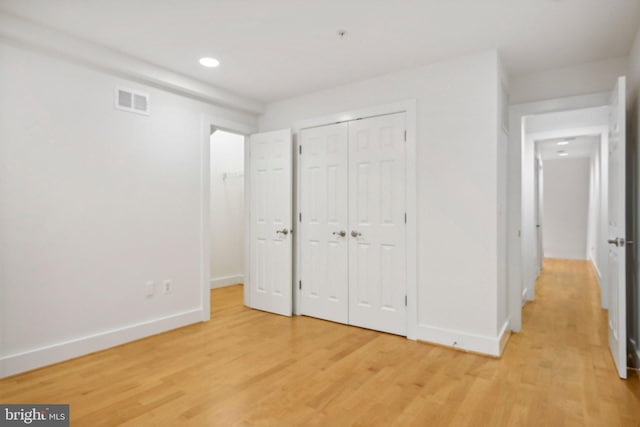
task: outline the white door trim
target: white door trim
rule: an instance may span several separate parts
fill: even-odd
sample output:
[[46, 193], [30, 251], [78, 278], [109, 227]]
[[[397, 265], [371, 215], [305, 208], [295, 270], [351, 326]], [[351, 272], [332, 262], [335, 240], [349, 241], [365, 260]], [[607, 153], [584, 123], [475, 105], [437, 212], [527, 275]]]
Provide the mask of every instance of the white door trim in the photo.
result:
[[[294, 123], [293, 129], [295, 150], [299, 152], [300, 143], [298, 136], [302, 129], [377, 116], [404, 112], [406, 116], [407, 139], [406, 144], [406, 201], [407, 223], [406, 227], [407, 295], [407, 339], [417, 340], [417, 327], [418, 323], [417, 310], [417, 182], [417, 102], [414, 98], [394, 103], [347, 111], [316, 118], [302, 120]], [[301, 211], [300, 200], [300, 186], [301, 172], [297, 165], [298, 155], [296, 155], [294, 161], [296, 175], [294, 192], [296, 196], [294, 225], [296, 244], [294, 252], [294, 314], [300, 315], [299, 286], [300, 280], [300, 257], [299, 251], [301, 247], [300, 233], [298, 232], [299, 216]]]
[[[244, 161], [246, 171], [249, 166], [249, 145], [246, 140], [249, 135], [257, 131], [257, 126], [225, 119], [206, 114], [201, 114], [201, 203], [200, 236], [201, 240], [200, 261], [201, 271], [200, 275], [201, 289], [201, 321], [210, 321], [210, 294], [211, 290], [210, 281], [210, 182], [210, 136], [212, 127], [245, 136], [245, 154]], [[249, 180], [245, 180], [245, 230], [249, 230], [249, 207], [250, 185]], [[250, 240], [245, 238], [245, 284], [249, 283], [250, 278], [248, 269], [249, 265], [248, 259], [250, 252], [247, 246]], [[249, 292], [244, 292], [245, 306], [249, 303]]]

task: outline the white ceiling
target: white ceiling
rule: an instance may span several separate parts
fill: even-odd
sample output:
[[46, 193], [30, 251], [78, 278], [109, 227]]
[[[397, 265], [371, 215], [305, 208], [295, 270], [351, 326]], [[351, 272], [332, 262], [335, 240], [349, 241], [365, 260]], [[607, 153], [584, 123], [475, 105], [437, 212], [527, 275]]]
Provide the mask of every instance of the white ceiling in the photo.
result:
[[[589, 157], [596, 152], [600, 141], [600, 136], [578, 136], [580, 137], [568, 138], [558, 138], [541, 141], [536, 141], [536, 147], [541, 156], [542, 160], [551, 160]], [[569, 144], [560, 146], [556, 143], [560, 141], [566, 141], [569, 140]], [[564, 151], [569, 155], [565, 156], [559, 156], [558, 151]]]
[[[259, 101], [269, 102], [402, 69], [443, 60], [491, 48], [499, 48], [509, 73], [516, 75], [575, 64], [627, 55], [640, 21], [640, 0], [250, 0], [0, 0], [0, 11], [19, 16], [106, 46], [210, 84]], [[202, 56], [214, 56], [222, 62], [218, 69], [205, 69], [196, 62]], [[337, 29], [347, 29], [344, 40], [337, 36]]]

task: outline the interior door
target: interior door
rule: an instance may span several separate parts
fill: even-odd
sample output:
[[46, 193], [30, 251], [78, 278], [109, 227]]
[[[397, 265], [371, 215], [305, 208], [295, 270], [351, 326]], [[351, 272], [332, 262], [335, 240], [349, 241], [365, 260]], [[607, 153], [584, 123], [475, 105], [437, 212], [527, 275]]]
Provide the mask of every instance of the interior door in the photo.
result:
[[251, 225], [250, 236], [251, 247], [250, 266], [250, 306], [254, 308], [288, 316], [292, 315], [292, 144], [291, 131], [287, 129], [278, 131], [250, 135], [250, 221]]
[[405, 113], [400, 113], [349, 122], [349, 324], [406, 336], [407, 319], [406, 314], [405, 197]]
[[342, 323], [348, 323], [348, 239], [347, 235], [348, 217], [347, 193], [348, 123], [341, 123], [332, 125], [302, 130], [300, 134], [300, 150], [301, 186], [301, 265], [300, 312], [302, 314]]
[[625, 121], [626, 111], [626, 84], [625, 77], [620, 77], [612, 93], [610, 103], [609, 160], [609, 216], [608, 220], [609, 298], [608, 321], [609, 333], [609, 346], [620, 378], [627, 378], [626, 347], [626, 246], [625, 199], [626, 189], [625, 176], [626, 154], [626, 125]]

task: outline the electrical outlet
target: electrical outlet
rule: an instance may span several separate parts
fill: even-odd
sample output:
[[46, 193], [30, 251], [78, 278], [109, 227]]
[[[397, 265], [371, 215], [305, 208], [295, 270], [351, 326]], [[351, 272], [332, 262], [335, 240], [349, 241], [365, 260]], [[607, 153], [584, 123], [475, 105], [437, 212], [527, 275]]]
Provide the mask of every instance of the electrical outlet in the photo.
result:
[[145, 296], [149, 298], [153, 296], [155, 292], [155, 285], [153, 281], [147, 281], [145, 284]]
[[163, 283], [163, 292], [166, 296], [166, 294], [170, 294], [172, 289], [172, 282], [170, 279], [166, 279]]

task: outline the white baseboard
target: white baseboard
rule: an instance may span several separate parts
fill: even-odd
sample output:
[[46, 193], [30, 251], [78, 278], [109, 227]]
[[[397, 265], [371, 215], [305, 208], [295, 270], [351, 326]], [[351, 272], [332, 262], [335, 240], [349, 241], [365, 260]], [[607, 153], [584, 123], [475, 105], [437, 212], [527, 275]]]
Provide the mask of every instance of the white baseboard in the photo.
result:
[[499, 348], [498, 347], [499, 352], [499, 356], [503, 356], [502, 355], [509, 339], [511, 335], [510, 321], [510, 317], [503, 325], [499, 334], [498, 338]]
[[522, 294], [521, 305], [524, 306], [528, 300], [528, 288], [526, 288], [522, 290]]
[[244, 281], [244, 275], [235, 275], [227, 276], [216, 278], [210, 278], [210, 287], [211, 289], [223, 287], [236, 284], [242, 284]]
[[198, 308], [164, 317], [119, 328], [38, 348], [18, 353], [0, 357], [0, 378], [6, 377], [70, 359], [164, 332], [191, 324], [201, 322], [202, 309]]
[[509, 334], [508, 322], [505, 322], [499, 335], [495, 337], [472, 334], [465, 332], [442, 328], [432, 326], [423, 324], [418, 324], [417, 337], [418, 340], [437, 344], [445, 346], [497, 357], [501, 356], [501, 347], [506, 344], [505, 334]]
[[601, 272], [598, 267], [595, 261], [590, 257], [589, 261], [590, 261], [597, 275], [598, 285], [600, 286], [602, 278], [602, 276]]

